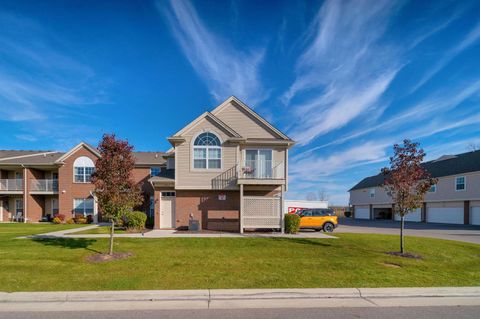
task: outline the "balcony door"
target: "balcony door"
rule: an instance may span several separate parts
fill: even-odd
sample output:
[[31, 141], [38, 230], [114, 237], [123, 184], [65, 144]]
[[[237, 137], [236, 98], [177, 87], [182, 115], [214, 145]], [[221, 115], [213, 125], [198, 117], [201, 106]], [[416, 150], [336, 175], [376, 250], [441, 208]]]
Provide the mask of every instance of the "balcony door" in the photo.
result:
[[258, 178], [272, 178], [272, 149], [247, 149], [245, 155], [245, 163], [246, 173], [247, 177]]

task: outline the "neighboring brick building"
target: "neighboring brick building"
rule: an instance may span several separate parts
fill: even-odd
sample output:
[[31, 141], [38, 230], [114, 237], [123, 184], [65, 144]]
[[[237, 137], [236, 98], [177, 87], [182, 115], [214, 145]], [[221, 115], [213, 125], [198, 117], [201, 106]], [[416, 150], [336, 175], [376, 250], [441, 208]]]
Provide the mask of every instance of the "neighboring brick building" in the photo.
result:
[[[93, 193], [94, 187], [90, 181], [90, 176], [94, 169], [94, 165], [99, 155], [98, 151], [94, 147], [82, 142], [67, 152], [35, 151], [0, 151], [0, 221], [28, 221], [35, 222], [48, 219], [57, 214], [63, 214], [68, 218], [77, 214], [92, 215], [93, 220], [98, 221], [99, 217], [98, 209]], [[153, 210], [150, 206], [153, 201], [153, 186], [147, 181], [151, 176], [151, 171], [158, 172], [165, 167], [164, 153], [158, 152], [134, 152], [136, 160], [133, 176], [135, 180], [143, 185], [144, 203], [140, 209], [153, 217]]]

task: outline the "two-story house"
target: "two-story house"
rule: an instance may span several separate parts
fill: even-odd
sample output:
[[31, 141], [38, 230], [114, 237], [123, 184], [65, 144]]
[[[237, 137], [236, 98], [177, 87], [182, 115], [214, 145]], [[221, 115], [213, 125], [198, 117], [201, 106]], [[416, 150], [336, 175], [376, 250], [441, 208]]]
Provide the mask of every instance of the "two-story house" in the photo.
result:
[[[134, 152], [136, 162], [133, 174], [136, 181], [143, 184], [144, 204], [142, 209], [154, 219], [154, 229], [186, 229], [193, 220], [203, 230], [241, 231], [260, 228], [279, 229], [283, 227], [283, 206], [284, 194], [288, 186], [288, 151], [294, 142], [235, 97], [231, 97], [210, 112], [205, 112], [182, 129], [168, 138], [172, 148], [165, 153], [157, 152]], [[72, 217], [76, 214], [92, 215], [94, 221], [98, 221], [102, 211], [97, 206], [90, 178], [99, 154], [95, 148], [85, 143], [81, 143], [65, 153], [44, 151], [0, 151], [0, 220], [38, 221], [59, 213]]]
[[[445, 155], [435, 160], [423, 163], [422, 166], [434, 177], [438, 178], [437, 184], [432, 186], [426, 195], [422, 207], [406, 216], [407, 221], [436, 223], [465, 224], [480, 225], [480, 151], [474, 151], [455, 155]], [[381, 173], [364, 179], [350, 189], [350, 203], [353, 207], [354, 218], [361, 219], [400, 219], [394, 215], [394, 205], [383, 187], [384, 177]]]
[[230, 97], [210, 112], [205, 112], [167, 139], [173, 147], [166, 153], [167, 168], [162, 174], [150, 179], [155, 191], [155, 223], [155, 228], [163, 229], [178, 228], [187, 228], [191, 220], [198, 221], [201, 229], [214, 230], [241, 231], [250, 228], [260, 228], [281, 229], [283, 224], [283, 199], [288, 183], [288, 150], [295, 142], [270, 124], [241, 101], [234, 97]]
[[[99, 213], [93, 192], [94, 188], [90, 181], [99, 154], [96, 148], [82, 142], [67, 152], [37, 151], [0, 151], [0, 221], [27, 221], [36, 222], [50, 218], [59, 213], [69, 218], [79, 214], [86, 216], [91, 215], [94, 221], [99, 221]], [[142, 185], [145, 198], [142, 209], [148, 214], [153, 215], [153, 189], [148, 180], [152, 175], [158, 175], [165, 164], [164, 153], [156, 152], [135, 152], [136, 163], [133, 171], [134, 179]]]

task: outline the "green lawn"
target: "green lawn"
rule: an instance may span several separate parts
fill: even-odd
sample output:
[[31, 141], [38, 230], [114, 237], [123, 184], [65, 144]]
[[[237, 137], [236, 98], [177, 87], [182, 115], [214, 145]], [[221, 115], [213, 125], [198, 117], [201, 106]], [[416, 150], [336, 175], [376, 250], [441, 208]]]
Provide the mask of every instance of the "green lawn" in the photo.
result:
[[[92, 264], [85, 261], [86, 256], [107, 250], [108, 239], [13, 239], [17, 236], [57, 230], [76, 226], [68, 225], [0, 224], [0, 291], [85, 290], [156, 289], [246, 288], [341, 287], [442, 286], [469, 286], [480, 285], [480, 245], [433, 239], [406, 237], [407, 250], [424, 256], [424, 260], [415, 260], [387, 255], [383, 252], [398, 249], [398, 237], [386, 235], [335, 234], [340, 239], [264, 238], [188, 238], [146, 239], [116, 238], [115, 251], [131, 251], [135, 255], [128, 259], [99, 264]], [[384, 263], [399, 264], [401, 268], [386, 267]]]

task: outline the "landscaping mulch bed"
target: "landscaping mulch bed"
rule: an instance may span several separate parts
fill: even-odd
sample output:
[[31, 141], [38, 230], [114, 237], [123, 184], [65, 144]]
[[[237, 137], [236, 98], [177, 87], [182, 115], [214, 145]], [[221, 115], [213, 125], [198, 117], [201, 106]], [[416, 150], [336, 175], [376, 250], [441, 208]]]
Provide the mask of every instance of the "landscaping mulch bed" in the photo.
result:
[[133, 254], [132, 252], [120, 252], [118, 253], [114, 253], [113, 255], [105, 254], [97, 254], [91, 255], [86, 258], [87, 261], [93, 263], [101, 263], [115, 260], [119, 260], [128, 258], [134, 255]]
[[424, 258], [420, 255], [418, 255], [410, 253], [403, 253], [403, 254], [400, 252], [386, 252], [386, 254], [401, 257], [413, 259], [417, 259], [420, 260]]

